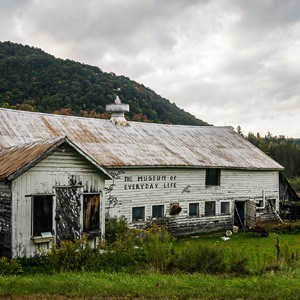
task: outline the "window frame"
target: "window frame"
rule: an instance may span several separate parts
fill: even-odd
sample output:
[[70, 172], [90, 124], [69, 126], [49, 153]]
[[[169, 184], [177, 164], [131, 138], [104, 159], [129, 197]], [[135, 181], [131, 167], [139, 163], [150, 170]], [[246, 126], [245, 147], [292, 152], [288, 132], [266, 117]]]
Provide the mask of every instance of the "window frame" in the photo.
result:
[[[45, 194], [37, 194], [31, 196], [31, 236], [34, 237], [38, 237], [42, 236], [42, 233], [51, 232], [49, 233], [53, 234], [53, 230], [54, 222], [53, 218], [54, 214], [54, 199], [53, 195]], [[37, 207], [36, 205], [36, 201], [43, 201], [42, 197], [43, 199], [44, 197], [44, 202], [47, 198], [50, 203], [50, 205], [48, 215], [45, 214], [39, 217], [43, 220], [48, 219], [47, 222], [48, 224], [45, 225], [45, 228], [35, 228], [40, 226], [37, 226], [37, 219], [36, 212], [35, 212]], [[44, 208], [45, 210], [45, 206], [44, 204]], [[36, 230], [39, 229], [41, 230]]]
[[[205, 217], [207, 217], [216, 216], [216, 201], [205, 201], [204, 210]], [[213, 213], [214, 214], [207, 214], [207, 207], [205, 206], [209, 203], [213, 203], [214, 204]]]
[[[199, 202], [191, 202], [190, 204], [189, 202], [188, 211], [188, 216], [191, 217], [199, 217], [200, 215], [200, 207]], [[196, 207], [196, 214], [191, 215], [191, 205], [195, 205]]]
[[[165, 205], [161, 204], [157, 205], [152, 205], [152, 218], [155, 219], [160, 219], [164, 217], [165, 213]], [[160, 207], [161, 209], [161, 216], [154, 216], [153, 211], [154, 207], [158, 207], [156, 208]]]
[[[145, 222], [145, 206], [134, 206], [133, 208], [132, 206], [131, 214], [132, 212], [132, 216], [131, 218], [132, 222]], [[143, 218], [141, 219], [134, 219], [134, 209], [143, 209]]]
[[[229, 201], [221, 201], [220, 204], [220, 214], [223, 215], [230, 215], [231, 213], [231, 202]], [[222, 204], [223, 204], [226, 203], [228, 204], [228, 212], [223, 212], [222, 214]]]
[[[206, 168], [205, 179], [205, 186], [207, 187], [216, 186], [220, 186], [221, 176], [221, 169], [215, 168]], [[216, 174], [213, 174], [214, 173]]]

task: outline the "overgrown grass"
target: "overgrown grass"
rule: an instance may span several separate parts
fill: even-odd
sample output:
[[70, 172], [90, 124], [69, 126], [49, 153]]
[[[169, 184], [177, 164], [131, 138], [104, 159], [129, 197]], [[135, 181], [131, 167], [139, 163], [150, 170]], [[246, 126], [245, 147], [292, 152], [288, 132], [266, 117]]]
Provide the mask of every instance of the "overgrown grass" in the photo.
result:
[[205, 248], [223, 251], [222, 252], [225, 260], [229, 260], [233, 255], [237, 261], [247, 259], [247, 263], [245, 267], [251, 274], [264, 273], [262, 272], [273, 270], [280, 270], [286, 268], [300, 267], [300, 233], [290, 234], [278, 234], [273, 232], [272, 231], [268, 237], [264, 237], [251, 233], [240, 232], [231, 236], [230, 240], [226, 241], [221, 240], [222, 233], [219, 233], [200, 235], [194, 238], [188, 237], [190, 238], [177, 239], [174, 246], [177, 252], [184, 248], [186, 244], [190, 244], [192, 248], [196, 248], [200, 245]]
[[115, 235], [113, 244], [100, 244], [96, 250], [90, 248], [86, 236], [74, 243], [70, 242], [62, 243], [62, 249], [53, 249], [49, 255], [27, 259], [9, 260], [5, 258], [0, 258], [0, 274], [5, 275], [0, 277], [0, 298], [17, 297], [55, 298], [55, 297], [129, 299], [135, 298], [150, 299], [188, 299], [192, 298], [209, 299], [300, 299], [300, 234], [282, 234], [272, 233], [267, 237], [256, 236], [251, 233], [239, 232], [226, 241], [221, 240], [222, 233], [209, 234], [175, 240], [167, 233], [166, 229], [155, 226], [145, 231], [126, 230], [125, 234]]
[[234, 277], [198, 274], [192, 274], [188, 275], [184, 274], [170, 275], [154, 273], [150, 273], [141, 275], [136, 275], [119, 272], [120, 273], [107, 273], [103, 272], [95, 273], [58, 273], [53, 275], [23, 276], [14, 276], [0, 277], [0, 295], [5, 298], [11, 296], [18, 296], [22, 297], [29, 296], [40, 298], [45, 297], [54, 298], [62, 295], [67, 297], [82, 298], [88, 298], [131, 299], [135, 298], [150, 299], [189, 299], [193, 298], [204, 299], [300, 299], [300, 282], [299, 278], [300, 274], [298, 270], [283, 273], [279, 276], [273, 273], [268, 273], [262, 276]]

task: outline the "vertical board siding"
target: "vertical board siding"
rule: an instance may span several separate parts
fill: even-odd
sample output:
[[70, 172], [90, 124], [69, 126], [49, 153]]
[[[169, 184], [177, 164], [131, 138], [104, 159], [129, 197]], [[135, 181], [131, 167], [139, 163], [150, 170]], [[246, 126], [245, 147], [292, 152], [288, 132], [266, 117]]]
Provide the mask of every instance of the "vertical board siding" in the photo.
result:
[[0, 184], [0, 256], [3, 255], [11, 255], [11, 235], [12, 231], [11, 224], [11, 213], [12, 215], [11, 206], [11, 192], [10, 187], [4, 184]]
[[56, 223], [56, 241], [59, 246], [62, 241], [73, 241], [76, 239], [80, 238], [80, 217], [81, 209], [80, 192], [80, 188], [74, 186], [70, 187], [56, 187], [56, 218], [55, 216]]
[[[67, 147], [55, 152], [43, 160], [26, 172], [12, 182], [12, 222], [13, 226], [12, 231], [12, 254], [14, 257], [21, 256], [33, 256], [47, 250], [53, 243], [36, 245], [31, 239], [32, 235], [31, 228], [32, 230], [32, 199], [31, 195], [38, 194], [53, 194], [53, 229], [56, 234], [56, 225], [55, 216], [56, 202], [57, 198], [56, 191], [56, 187], [68, 187], [81, 186], [80, 192], [93, 193], [99, 193], [103, 192], [105, 179], [98, 169], [96, 168], [70, 147]], [[102, 200], [100, 203], [101, 223], [101, 230], [104, 231], [104, 204]], [[82, 212], [80, 212], [80, 229], [82, 229]], [[82, 209], [82, 194], [80, 194], [80, 201]]]
[[[164, 205], [165, 209], [165, 217], [163, 221], [168, 225], [175, 234], [183, 234], [227, 228], [233, 225], [234, 201], [254, 201], [262, 199], [263, 191], [267, 197], [275, 198], [278, 203], [278, 172], [274, 171], [221, 170], [220, 186], [212, 186], [206, 187], [205, 184], [206, 169], [184, 169], [176, 168], [160, 169], [147, 168], [143, 169], [133, 169], [111, 170], [116, 179], [106, 182], [106, 211], [111, 216], [124, 216], [128, 221], [129, 225], [134, 227], [143, 226], [148, 222], [152, 222], [152, 205]], [[132, 222], [132, 208], [136, 206], [145, 206], [145, 222]], [[205, 201], [216, 201], [216, 216], [205, 216]], [[199, 203], [199, 217], [189, 217], [188, 209], [189, 203]], [[221, 215], [221, 201], [230, 201], [230, 214], [225, 215]], [[170, 208], [173, 203], [178, 203], [182, 209], [178, 215], [170, 216]]]

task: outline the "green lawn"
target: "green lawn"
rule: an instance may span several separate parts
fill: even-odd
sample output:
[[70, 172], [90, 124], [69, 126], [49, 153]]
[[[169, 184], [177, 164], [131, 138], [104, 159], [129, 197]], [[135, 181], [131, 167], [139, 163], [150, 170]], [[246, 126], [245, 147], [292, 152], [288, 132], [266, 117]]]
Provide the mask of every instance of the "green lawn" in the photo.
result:
[[249, 269], [255, 272], [260, 269], [266, 264], [277, 258], [277, 252], [276, 243], [278, 238], [281, 254], [288, 252], [291, 254], [297, 255], [300, 259], [300, 233], [288, 234], [282, 234], [270, 233], [268, 237], [262, 237], [256, 234], [240, 232], [231, 236], [230, 240], [224, 241], [220, 238], [226, 234], [219, 233], [209, 234], [186, 238], [177, 239], [174, 246], [178, 249], [187, 243], [196, 245], [199, 243], [212, 246], [223, 249], [225, 256], [230, 254], [233, 249], [245, 255], [249, 260]]
[[300, 299], [300, 275], [299, 270], [282, 274], [279, 276], [272, 273], [263, 276], [237, 277], [214, 276], [197, 274], [189, 275], [180, 274], [176, 275], [146, 274], [140, 275], [136, 275], [121, 273], [64, 273], [52, 275], [24, 276], [16, 276], [0, 277], [0, 294], [2, 297], [17, 296], [47, 297], [52, 298], [60, 296], [79, 298], [117, 298], [122, 299], [126, 298], [171, 299], [252, 299]]

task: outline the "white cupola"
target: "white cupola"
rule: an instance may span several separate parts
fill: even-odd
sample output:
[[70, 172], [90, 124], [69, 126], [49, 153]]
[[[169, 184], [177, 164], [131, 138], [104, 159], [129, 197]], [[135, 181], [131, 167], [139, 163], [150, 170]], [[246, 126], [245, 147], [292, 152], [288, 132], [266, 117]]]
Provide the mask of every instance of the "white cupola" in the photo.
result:
[[110, 119], [115, 125], [128, 126], [129, 126], [124, 114], [127, 112], [129, 112], [129, 104], [126, 104], [122, 103], [118, 95], [117, 95], [115, 100], [113, 104], [110, 104], [106, 105], [106, 112], [111, 113], [111, 119]]

